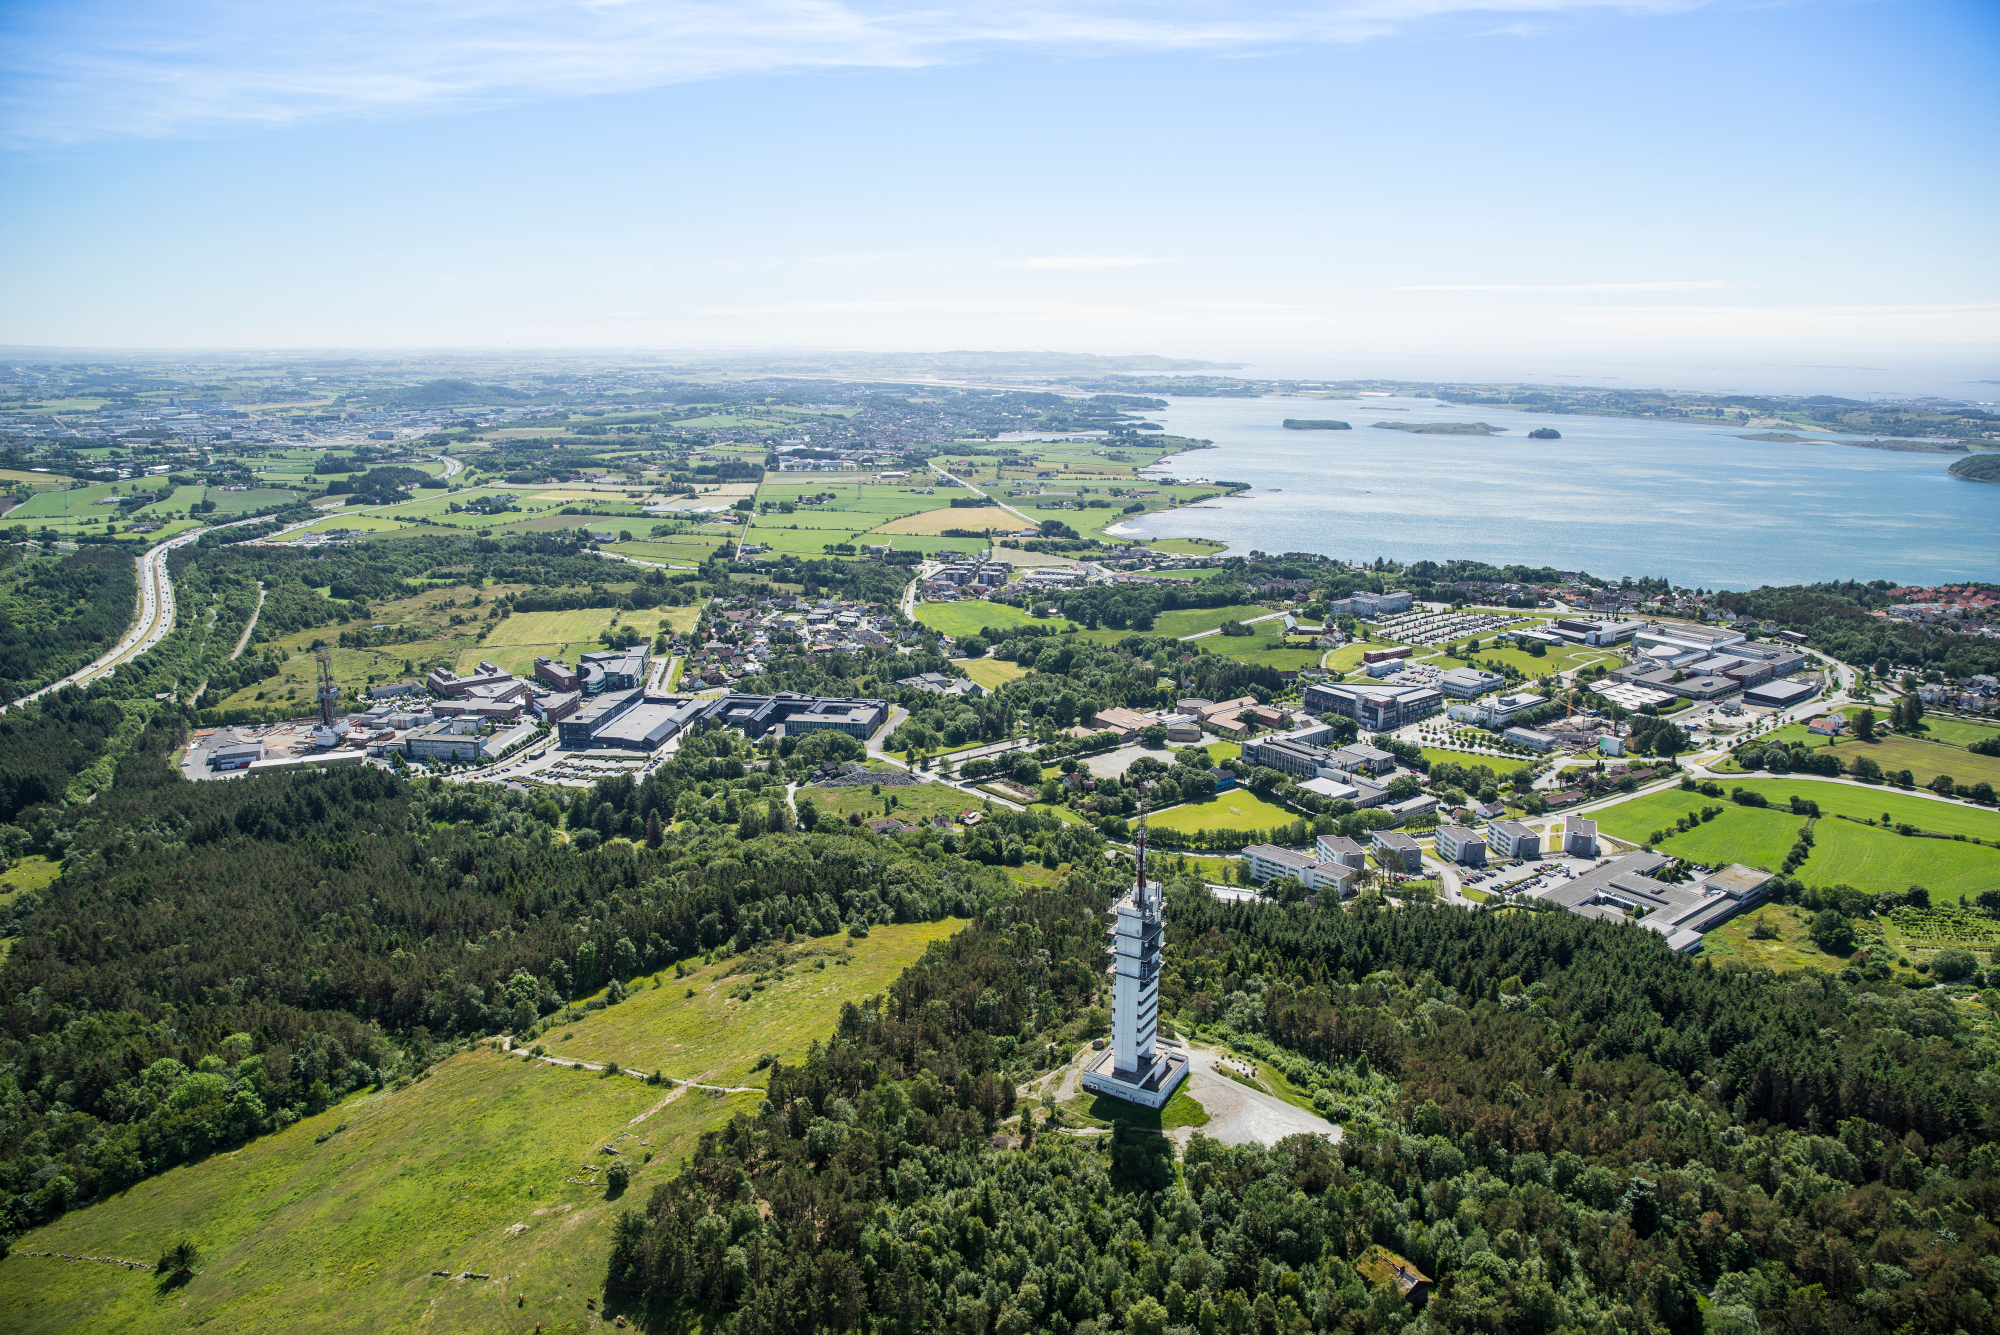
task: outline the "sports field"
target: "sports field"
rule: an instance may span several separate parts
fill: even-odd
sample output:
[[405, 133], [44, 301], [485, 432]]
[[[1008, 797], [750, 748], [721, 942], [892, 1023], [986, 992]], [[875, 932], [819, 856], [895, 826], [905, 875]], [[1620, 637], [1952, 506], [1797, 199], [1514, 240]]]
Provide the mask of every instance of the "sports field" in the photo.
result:
[[1299, 818], [1296, 813], [1240, 789], [1226, 792], [1200, 802], [1173, 807], [1147, 817], [1149, 826], [1185, 832], [1200, 830], [1257, 830], [1290, 824]]

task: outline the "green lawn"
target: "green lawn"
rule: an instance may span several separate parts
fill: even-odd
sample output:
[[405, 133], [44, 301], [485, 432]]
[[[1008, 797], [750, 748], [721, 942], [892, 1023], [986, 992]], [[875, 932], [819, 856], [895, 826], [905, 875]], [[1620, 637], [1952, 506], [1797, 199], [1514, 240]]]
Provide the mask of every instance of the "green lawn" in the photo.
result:
[[989, 691], [996, 691], [1008, 683], [1028, 675], [1029, 670], [1015, 663], [993, 658], [955, 660], [957, 666], [964, 670], [968, 678]]
[[[583, 1299], [600, 1294], [612, 1223], [673, 1172], [701, 1132], [755, 1111], [757, 1095], [712, 1096], [509, 1057], [484, 1049], [449, 1058], [404, 1091], [369, 1093], [239, 1149], [171, 1170], [18, 1239], [0, 1271], [0, 1301], [9, 1331], [385, 1331], [580, 1332], [600, 1326]], [[147, 1272], [20, 1255], [28, 1250], [151, 1259], [184, 1237], [204, 1252], [203, 1269], [183, 1291], [159, 1296]], [[623, 1200], [609, 1201], [602, 1187], [567, 1184], [582, 1163], [610, 1162], [596, 1150], [626, 1131], [619, 1148], [635, 1173]], [[432, 1277], [438, 1269], [491, 1274], [483, 1281]]]
[[925, 626], [956, 638], [970, 636], [989, 626], [1002, 629], [1028, 625], [1047, 626], [1061, 632], [1072, 624], [1059, 617], [1037, 618], [1030, 613], [1007, 604], [973, 600], [954, 603], [920, 603], [916, 609], [916, 619]]
[[1186, 609], [1166, 612], [1157, 616], [1152, 635], [1180, 637], [1217, 629], [1225, 622], [1250, 618], [1269, 614], [1271, 609], [1256, 605], [1234, 605], [1216, 608]]
[[1264, 800], [1244, 789], [1234, 789], [1202, 801], [1169, 808], [1147, 817], [1149, 826], [1184, 832], [1206, 829], [1217, 830], [1258, 830], [1291, 823], [1299, 817], [1289, 810]]
[[[885, 989], [934, 942], [945, 939], [966, 925], [964, 920], [948, 919], [933, 923], [876, 926], [862, 940], [836, 935], [738, 957], [696, 969], [678, 980], [670, 967], [655, 975], [659, 986], [640, 978], [627, 1000], [544, 1036], [541, 1042], [555, 1055], [594, 1062], [612, 1061], [646, 1071], [661, 1070], [673, 1078], [727, 1086], [762, 1085], [767, 1077], [755, 1066], [762, 1054], [774, 1054], [791, 1064], [802, 1060], [807, 1047], [833, 1031], [842, 1004]], [[735, 996], [761, 975], [766, 986], [743, 1001]]]
[[1961, 834], [1988, 840], [2000, 839], [2000, 811], [1916, 796], [1894, 790], [1801, 779], [1758, 779], [1722, 783], [1726, 790], [1739, 787], [1762, 794], [1774, 802], [1783, 801], [1793, 794], [1818, 802], [1823, 813], [1879, 820], [1887, 813], [1893, 823], [1908, 823], [1918, 828], [1944, 834]]
[[1462, 751], [1429, 747], [1421, 747], [1423, 756], [1433, 764], [1448, 762], [1463, 766], [1484, 765], [1493, 770], [1496, 775], [1506, 775], [1516, 769], [1528, 767], [1532, 762], [1518, 758], [1494, 756]]

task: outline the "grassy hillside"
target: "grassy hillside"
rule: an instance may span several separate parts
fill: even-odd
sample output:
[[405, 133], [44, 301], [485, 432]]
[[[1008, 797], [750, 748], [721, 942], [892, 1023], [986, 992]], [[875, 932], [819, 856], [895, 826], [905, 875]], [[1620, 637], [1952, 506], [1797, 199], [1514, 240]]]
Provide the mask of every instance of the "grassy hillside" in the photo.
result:
[[[407, 1090], [366, 1094], [235, 1151], [170, 1171], [21, 1238], [0, 1267], [0, 1307], [14, 1332], [91, 1330], [324, 1331], [534, 1331], [580, 1331], [592, 1324], [583, 1299], [598, 1292], [612, 1221], [668, 1174], [701, 1133], [755, 1107], [755, 1095], [714, 1096], [514, 1058], [482, 1049], [448, 1058]], [[185, 1236], [206, 1255], [201, 1272], [185, 1289], [160, 1295], [147, 1271], [23, 1255], [43, 1251], [150, 1261]], [[627, 1201], [607, 1201], [603, 1187], [568, 1184], [582, 1162], [609, 1163], [597, 1149], [625, 1131], [620, 1147], [635, 1170]], [[433, 1277], [440, 1270], [490, 1274], [488, 1281]]]
[[[581, 1331], [594, 1324], [583, 1299], [599, 1292], [612, 1221], [668, 1175], [702, 1132], [755, 1109], [759, 1096], [664, 1087], [481, 1049], [448, 1058], [406, 1089], [370, 1093], [236, 1150], [167, 1172], [21, 1238], [0, 1268], [0, 1303], [12, 1332], [75, 1329], [257, 1331], [274, 1329], [492, 1331]], [[627, 1000], [546, 1036], [551, 1053], [728, 1085], [748, 1084], [765, 1052], [794, 1060], [833, 1029], [842, 1004], [884, 989], [930, 945], [965, 925], [950, 921], [876, 928], [866, 939], [834, 937], [716, 963], [651, 988], [641, 981]], [[150, 1261], [185, 1236], [207, 1256], [201, 1274], [183, 1290], [161, 1295], [148, 1272], [21, 1254], [51, 1252]], [[628, 1131], [619, 1148], [634, 1174], [627, 1201], [607, 1201], [604, 1187], [569, 1182], [583, 1163], [609, 1164], [599, 1148]], [[435, 1277], [438, 1269], [489, 1274], [488, 1281]]]
[[837, 1018], [841, 1003], [883, 990], [931, 945], [965, 927], [965, 919], [947, 919], [931, 923], [876, 926], [868, 937], [855, 940], [842, 935], [762, 950], [697, 969], [678, 979], [667, 969], [654, 987], [641, 980], [624, 1003], [594, 1013], [571, 1026], [549, 1032], [542, 1042], [554, 1054], [592, 1062], [613, 1061], [647, 1071], [663, 1070], [671, 1078], [728, 1086], [763, 1084], [757, 1061], [769, 1053], [796, 1065], [812, 1042], [823, 1040]]

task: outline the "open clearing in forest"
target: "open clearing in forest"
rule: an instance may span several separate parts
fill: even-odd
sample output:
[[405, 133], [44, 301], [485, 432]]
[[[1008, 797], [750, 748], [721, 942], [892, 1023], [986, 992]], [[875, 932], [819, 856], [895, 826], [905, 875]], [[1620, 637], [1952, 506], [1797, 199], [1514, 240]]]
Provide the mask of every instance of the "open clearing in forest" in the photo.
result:
[[881, 925], [859, 940], [841, 934], [763, 950], [693, 969], [685, 978], [675, 978], [672, 966], [634, 982], [626, 1000], [544, 1035], [541, 1041], [553, 1054], [591, 1062], [617, 1061], [624, 1067], [663, 1072], [671, 1078], [725, 1086], [762, 1085], [766, 1078], [756, 1063], [766, 1054], [797, 1064], [810, 1044], [832, 1034], [843, 1003], [883, 991], [934, 942], [945, 939], [967, 924], [959, 918], [930, 923]]
[[[170, 1170], [19, 1238], [0, 1268], [0, 1304], [9, 1330], [26, 1334], [80, 1330], [254, 1332], [392, 1330], [574, 1332], [597, 1326], [583, 1299], [600, 1294], [612, 1223], [671, 1174], [702, 1132], [755, 1109], [756, 1095], [715, 1096], [547, 1064], [485, 1048], [447, 1058], [407, 1089], [366, 1094], [236, 1150]], [[201, 1272], [183, 1290], [159, 1296], [149, 1272], [21, 1255], [35, 1250], [151, 1261], [185, 1237], [205, 1254]], [[584, 1162], [611, 1163], [598, 1149], [628, 1130], [618, 1147], [635, 1172], [623, 1200], [607, 1200], [604, 1187], [566, 1184]], [[433, 1277], [434, 1270], [488, 1274], [485, 1280]]]

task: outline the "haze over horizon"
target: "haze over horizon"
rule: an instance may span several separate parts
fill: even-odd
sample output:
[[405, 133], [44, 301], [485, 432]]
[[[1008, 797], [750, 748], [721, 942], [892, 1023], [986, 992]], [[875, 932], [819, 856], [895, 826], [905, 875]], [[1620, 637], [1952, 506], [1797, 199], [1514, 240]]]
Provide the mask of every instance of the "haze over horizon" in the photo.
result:
[[1678, 387], [1997, 396], [1977, 382], [2000, 380], [2000, 156], [1993, 152], [2000, 14], [1978, 3], [1752, 5], [1681, 0], [1380, 0], [1295, 7], [1105, 3], [929, 8], [771, 0], [720, 10], [690, 3], [340, 5], [306, 16], [219, 0], [175, 10], [107, 1], [12, 9], [0, 34], [9, 295], [0, 343], [79, 348], [1066, 349], [1246, 362], [1248, 375], [1629, 379]]

